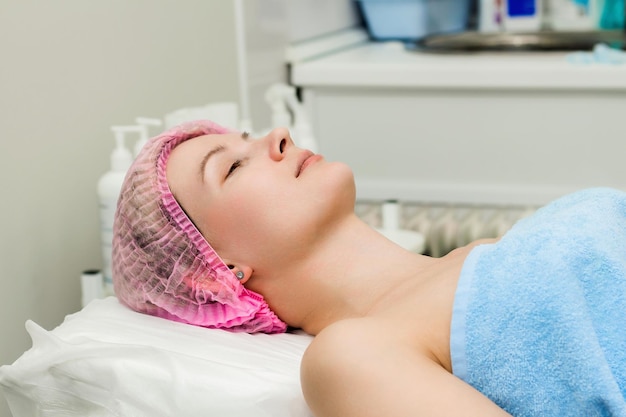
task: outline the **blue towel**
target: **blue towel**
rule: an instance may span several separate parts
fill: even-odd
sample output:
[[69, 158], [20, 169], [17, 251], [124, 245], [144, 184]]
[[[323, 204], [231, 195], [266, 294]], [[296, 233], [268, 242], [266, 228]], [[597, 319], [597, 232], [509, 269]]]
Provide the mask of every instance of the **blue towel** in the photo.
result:
[[594, 188], [567, 195], [538, 210], [534, 215], [519, 222], [497, 243], [479, 246], [472, 250], [463, 267], [455, 299], [451, 335], [453, 373], [473, 386], [513, 416], [626, 416], [626, 193], [606, 188]]

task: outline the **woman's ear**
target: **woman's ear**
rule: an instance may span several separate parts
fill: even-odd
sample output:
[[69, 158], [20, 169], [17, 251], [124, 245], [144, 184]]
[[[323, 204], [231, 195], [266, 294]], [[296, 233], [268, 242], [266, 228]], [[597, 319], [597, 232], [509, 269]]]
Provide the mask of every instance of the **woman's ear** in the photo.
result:
[[228, 267], [239, 281], [239, 282], [243, 284], [249, 280], [253, 272], [252, 268], [248, 266], [235, 263], [226, 262]]

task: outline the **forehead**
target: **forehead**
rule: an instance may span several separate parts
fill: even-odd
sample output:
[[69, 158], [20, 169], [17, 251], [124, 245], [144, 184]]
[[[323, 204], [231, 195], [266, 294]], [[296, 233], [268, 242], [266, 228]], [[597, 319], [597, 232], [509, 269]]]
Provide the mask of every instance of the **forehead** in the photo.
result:
[[168, 164], [172, 158], [176, 159], [182, 156], [187, 157], [203, 150], [207, 150], [215, 146], [223, 144], [241, 135], [237, 133], [229, 133], [227, 134], [211, 134], [199, 136], [185, 141], [176, 146], [172, 151], [170, 156], [168, 159]]
[[200, 177], [199, 173], [201, 161], [210, 150], [225, 143], [239, 134], [212, 134], [200, 136], [182, 142], [173, 149], [166, 163], [166, 176], [169, 187], [173, 194], [179, 198], [184, 190], [196, 182], [199, 182]]
[[175, 147], [171, 152], [166, 164], [166, 168], [168, 175], [168, 180], [171, 171], [177, 171], [181, 170], [186, 171], [194, 169], [198, 170], [198, 165], [207, 152], [216, 147], [231, 141], [240, 134], [234, 133], [229, 133], [227, 134], [212, 134], [200, 136], [184, 141]]

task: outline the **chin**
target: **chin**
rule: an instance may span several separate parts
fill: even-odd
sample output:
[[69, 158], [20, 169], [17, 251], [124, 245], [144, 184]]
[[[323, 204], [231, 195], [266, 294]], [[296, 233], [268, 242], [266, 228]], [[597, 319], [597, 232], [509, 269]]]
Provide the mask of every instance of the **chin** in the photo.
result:
[[338, 204], [345, 205], [353, 210], [356, 197], [356, 188], [354, 174], [351, 168], [347, 164], [340, 162], [332, 162], [332, 169], [326, 174], [328, 181], [326, 185], [328, 188], [329, 193], [328, 197], [334, 199]]

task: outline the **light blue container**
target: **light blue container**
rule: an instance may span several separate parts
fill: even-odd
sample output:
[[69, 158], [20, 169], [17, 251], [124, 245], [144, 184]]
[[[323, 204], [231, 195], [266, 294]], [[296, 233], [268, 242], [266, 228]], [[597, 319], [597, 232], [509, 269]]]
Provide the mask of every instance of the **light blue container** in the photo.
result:
[[434, 33], [447, 33], [464, 31], [467, 27], [470, 5], [470, 0], [356, 0], [360, 4], [370, 36], [378, 40], [403, 40], [408, 41], [415, 40]]

